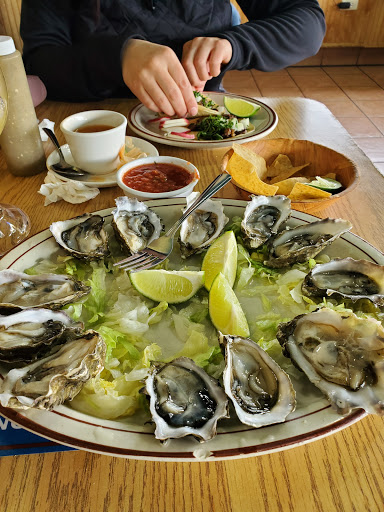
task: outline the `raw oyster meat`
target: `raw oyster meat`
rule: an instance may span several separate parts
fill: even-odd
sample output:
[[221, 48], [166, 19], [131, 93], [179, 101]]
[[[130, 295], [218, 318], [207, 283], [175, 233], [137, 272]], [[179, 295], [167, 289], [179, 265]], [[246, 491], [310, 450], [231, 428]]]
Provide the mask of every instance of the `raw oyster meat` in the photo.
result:
[[0, 316], [0, 361], [11, 363], [26, 362], [32, 361], [48, 350], [54, 345], [65, 342], [67, 337], [80, 331], [82, 324], [73, 322], [68, 315], [63, 312], [57, 312], [46, 309], [35, 309], [31, 308], [6, 316]]
[[237, 336], [219, 334], [220, 345], [224, 347], [226, 364], [223, 374], [223, 379], [225, 392], [232, 402], [239, 420], [243, 423], [257, 428], [267, 425], [284, 422], [289, 413], [294, 411], [296, 404], [295, 392], [289, 377], [271, 357], [256, 343], [249, 339]]
[[52, 274], [30, 275], [12, 270], [4, 270], [0, 272], [0, 312], [5, 314], [33, 307], [43, 307], [53, 309], [58, 309], [67, 304], [78, 300], [89, 293], [91, 289], [90, 287], [65, 275]]
[[0, 401], [2, 406], [25, 409], [36, 408], [50, 410], [54, 407], [61, 404], [66, 400], [74, 398], [88, 380], [96, 376], [103, 368], [106, 351], [105, 342], [97, 332], [90, 330], [85, 332], [80, 336], [67, 342], [57, 351], [47, 357], [22, 368], [13, 369], [9, 371], [0, 389]]
[[[220, 201], [208, 199], [183, 222], [180, 231], [179, 241], [182, 258], [186, 258], [196, 253], [200, 253], [207, 248], [219, 237], [228, 221], [229, 220], [224, 213], [224, 207]], [[186, 199], [186, 206], [185, 211], [189, 208], [199, 195], [199, 192], [192, 192]]]
[[202, 369], [195, 364], [193, 360], [185, 357], [181, 357], [168, 363], [157, 363], [153, 364], [146, 382], [145, 392], [149, 395], [151, 416], [156, 425], [155, 435], [157, 439], [164, 440], [171, 438], [178, 438], [190, 435], [194, 436], [202, 441], [207, 441], [216, 435], [216, 424], [219, 419], [228, 417], [227, 408], [228, 401], [226, 395], [215, 379], [211, 377]]
[[335, 259], [327, 263], [317, 265], [308, 273], [303, 282], [302, 289], [303, 293], [308, 296], [324, 297], [333, 295], [337, 297], [347, 298], [356, 301], [360, 299], [367, 299], [380, 306], [384, 306], [384, 267], [366, 260], [355, 260], [351, 258]]
[[312, 383], [322, 391], [341, 414], [345, 414], [356, 408], [361, 408], [370, 413], [384, 415], [384, 329], [380, 322], [370, 318], [359, 318], [355, 314], [337, 311], [328, 308], [324, 308], [305, 315], [300, 315], [289, 322], [280, 324], [277, 336], [286, 356], [291, 358], [295, 365], [303, 371]]
[[330, 219], [328, 218], [282, 231], [271, 240], [269, 250], [269, 259], [263, 263], [269, 267], [279, 268], [288, 266], [294, 263], [304, 262], [314, 257], [345, 232], [349, 231], [352, 227], [351, 223], [342, 219]]
[[107, 234], [103, 228], [104, 220], [100, 215], [85, 214], [69, 220], [55, 222], [49, 227], [52, 234], [60, 246], [73, 256], [82, 259], [89, 260], [100, 259], [109, 255]]
[[116, 204], [116, 208], [113, 212], [112, 225], [115, 231], [116, 236], [120, 243], [123, 249], [128, 249], [130, 253], [135, 253], [143, 249], [154, 240], [159, 237], [163, 228], [160, 218], [142, 202], [123, 196], [115, 199]]
[[291, 202], [289, 198], [283, 195], [271, 196], [253, 196], [251, 200], [246, 207], [241, 225], [241, 229], [243, 233], [243, 239], [246, 245], [250, 248], [257, 248], [262, 245], [272, 236], [282, 230], [291, 213]]

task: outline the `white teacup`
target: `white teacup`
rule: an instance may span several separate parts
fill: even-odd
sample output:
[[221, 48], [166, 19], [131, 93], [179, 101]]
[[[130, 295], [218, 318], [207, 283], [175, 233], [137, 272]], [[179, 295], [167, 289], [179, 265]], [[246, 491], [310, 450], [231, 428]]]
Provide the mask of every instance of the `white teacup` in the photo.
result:
[[126, 117], [118, 112], [105, 110], [94, 110], [74, 114], [66, 118], [61, 122], [60, 127], [65, 137], [76, 165], [80, 168], [92, 174], [103, 174], [111, 172], [116, 169], [119, 163], [119, 151], [125, 144], [125, 137], [127, 121]]

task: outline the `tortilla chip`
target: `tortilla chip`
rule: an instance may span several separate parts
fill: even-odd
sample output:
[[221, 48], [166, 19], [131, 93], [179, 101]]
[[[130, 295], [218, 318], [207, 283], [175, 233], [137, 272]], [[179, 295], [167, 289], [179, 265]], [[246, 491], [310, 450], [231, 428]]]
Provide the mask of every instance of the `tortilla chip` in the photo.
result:
[[278, 188], [277, 194], [289, 195], [291, 192], [294, 186], [297, 182], [300, 183], [309, 183], [310, 181], [308, 178], [304, 177], [292, 177], [285, 180], [275, 183], [275, 185], [279, 187]]
[[313, 199], [324, 199], [330, 197], [332, 194], [328, 192], [318, 189], [302, 183], [296, 182], [291, 192], [288, 197], [293, 201], [299, 201]]
[[331, 172], [325, 175], [321, 176], [323, 178], [327, 178], [331, 179], [336, 180], [336, 173]]
[[228, 161], [227, 168], [228, 173], [232, 176], [234, 182], [241, 188], [249, 192], [259, 195], [271, 196], [275, 195], [278, 188], [277, 186], [269, 185], [260, 180], [257, 171], [256, 167], [247, 160], [243, 158], [236, 152], [235, 152]]
[[279, 175], [273, 178], [270, 182], [271, 184], [275, 184], [277, 182], [282, 181], [289, 178], [302, 169], [309, 165], [309, 163], [303, 165], [294, 167], [287, 169]]
[[265, 180], [267, 173], [267, 168], [265, 159], [259, 155], [245, 147], [237, 143], [233, 143], [232, 148], [237, 155], [249, 163], [249, 165], [254, 167], [260, 180]]
[[268, 168], [267, 171], [267, 176], [268, 178], [272, 178], [276, 177], [282, 173], [293, 167], [291, 162], [288, 156], [284, 154], [279, 154]]

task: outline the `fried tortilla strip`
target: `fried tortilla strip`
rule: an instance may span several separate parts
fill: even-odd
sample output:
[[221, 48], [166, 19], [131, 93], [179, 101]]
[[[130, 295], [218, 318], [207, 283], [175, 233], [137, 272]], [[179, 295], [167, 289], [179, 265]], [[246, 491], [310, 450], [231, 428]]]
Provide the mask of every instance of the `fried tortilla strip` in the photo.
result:
[[282, 194], [288, 196], [291, 192], [293, 188], [296, 183], [309, 183], [310, 181], [308, 178], [304, 177], [292, 177], [285, 180], [275, 183], [276, 186], [278, 186], [278, 190], [277, 194]]
[[328, 192], [318, 189], [302, 183], [296, 182], [291, 192], [288, 197], [293, 201], [298, 201], [314, 199], [325, 199], [331, 196], [332, 194]]
[[232, 177], [234, 182], [241, 188], [249, 192], [259, 195], [271, 196], [275, 195], [278, 189], [278, 186], [269, 185], [260, 180], [255, 166], [247, 160], [243, 158], [237, 153], [235, 152], [228, 161], [227, 170]]
[[264, 180], [266, 178], [267, 170], [266, 162], [264, 158], [252, 151], [247, 148], [246, 147], [236, 143], [233, 143], [232, 147], [234, 151], [234, 153], [249, 163], [249, 165], [254, 167], [260, 180]]
[[274, 184], [279, 181], [282, 181], [291, 177], [297, 172], [303, 168], [309, 165], [309, 163], [299, 166], [293, 166], [291, 161], [288, 156], [283, 154], [279, 154], [268, 168], [266, 177], [272, 178], [270, 183]]
[[320, 177], [324, 178], [328, 178], [331, 179], [336, 180], [336, 173], [331, 172], [322, 176]]

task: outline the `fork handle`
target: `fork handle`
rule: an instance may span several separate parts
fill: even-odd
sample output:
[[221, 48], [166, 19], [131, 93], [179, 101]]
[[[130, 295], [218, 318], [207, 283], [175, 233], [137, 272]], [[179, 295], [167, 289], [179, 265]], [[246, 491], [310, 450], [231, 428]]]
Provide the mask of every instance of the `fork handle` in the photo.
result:
[[222, 188], [231, 180], [231, 175], [227, 173], [222, 173], [215, 178], [211, 183], [198, 197], [184, 213], [181, 217], [168, 231], [165, 236], [173, 236], [186, 218], [198, 208], [198, 207]]

